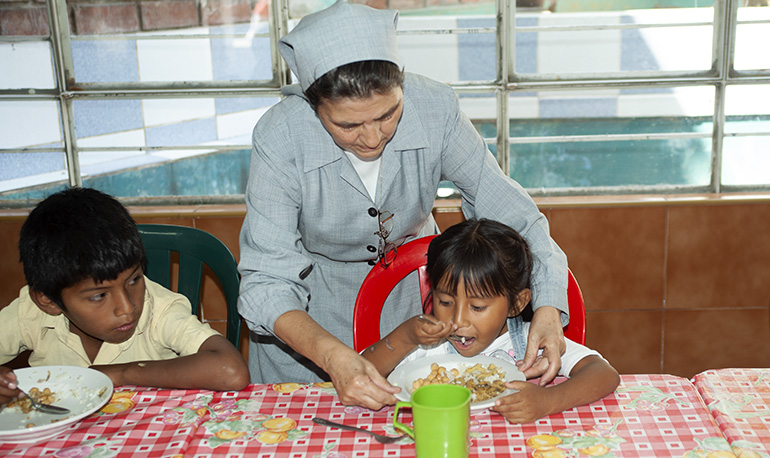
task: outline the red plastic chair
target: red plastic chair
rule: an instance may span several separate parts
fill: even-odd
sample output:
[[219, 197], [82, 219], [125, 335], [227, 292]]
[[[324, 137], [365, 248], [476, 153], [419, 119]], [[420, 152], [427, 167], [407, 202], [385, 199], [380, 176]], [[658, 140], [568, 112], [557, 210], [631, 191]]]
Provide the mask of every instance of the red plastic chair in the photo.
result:
[[[426, 270], [428, 244], [436, 236], [429, 236], [413, 240], [399, 247], [395, 260], [385, 269], [378, 262], [372, 269], [362, 283], [355, 302], [353, 322], [354, 349], [359, 352], [380, 340], [380, 323], [382, 308], [387, 297], [396, 284], [413, 271], [417, 270], [420, 285], [421, 301], [425, 306], [425, 312], [429, 313], [433, 303], [425, 303], [430, 291]], [[585, 345], [586, 325], [585, 303], [581, 291], [571, 271], [569, 271], [568, 286], [568, 303], [570, 319], [569, 324], [564, 327], [564, 335], [571, 340]]]

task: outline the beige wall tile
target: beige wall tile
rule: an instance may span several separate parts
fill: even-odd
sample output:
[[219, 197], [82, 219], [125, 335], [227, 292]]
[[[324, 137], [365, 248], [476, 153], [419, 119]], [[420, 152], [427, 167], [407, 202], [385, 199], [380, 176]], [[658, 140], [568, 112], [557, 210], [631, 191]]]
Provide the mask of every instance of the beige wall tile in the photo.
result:
[[463, 213], [458, 209], [454, 210], [442, 210], [440, 211], [434, 210], [433, 214], [437, 224], [440, 230], [443, 231], [452, 226], [465, 220]]
[[689, 378], [700, 372], [708, 369], [734, 367], [770, 367], [770, 310], [766, 309], [676, 310], [665, 311], [663, 372]]
[[618, 208], [553, 209], [550, 212], [551, 235], [567, 254], [569, 265], [582, 289], [587, 310], [619, 310], [661, 308], [663, 303], [664, 258], [666, 211], [665, 207], [630, 207]]
[[770, 306], [770, 205], [702, 205], [698, 206], [671, 206], [670, 213], [669, 253], [667, 271], [667, 308], [742, 307]]
[[663, 311], [612, 311], [592, 312], [588, 311], [587, 319], [586, 345], [598, 351], [621, 373], [659, 373], [661, 368], [661, 344]]
[[193, 218], [189, 217], [182, 218], [169, 216], [161, 216], [159, 217], [134, 217], [137, 224], [164, 224], [185, 226], [192, 227], [193, 225]]
[[4, 307], [18, 297], [19, 290], [26, 284], [21, 263], [19, 261], [19, 253], [18, 248], [19, 234], [23, 221], [4, 221], [0, 223], [0, 264], [0, 296], [0, 308]]

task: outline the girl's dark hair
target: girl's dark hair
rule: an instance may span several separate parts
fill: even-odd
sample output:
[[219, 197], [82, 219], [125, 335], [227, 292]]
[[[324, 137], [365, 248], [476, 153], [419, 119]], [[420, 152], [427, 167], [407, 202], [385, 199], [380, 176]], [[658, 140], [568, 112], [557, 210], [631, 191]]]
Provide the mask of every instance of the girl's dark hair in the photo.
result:
[[136, 225], [125, 207], [114, 198], [95, 189], [74, 187], [54, 194], [41, 201], [31, 212], [21, 228], [19, 244], [20, 257], [28, 286], [44, 295], [64, 309], [60, 293], [63, 289], [89, 278], [98, 283], [116, 278], [122, 272], [139, 264], [144, 268], [146, 264], [145, 251]]
[[[476, 220], [470, 219], [449, 228], [430, 242], [427, 257], [427, 273], [429, 281], [434, 287], [441, 284], [451, 293], [456, 292], [458, 284], [462, 282], [468, 294], [481, 297], [506, 296], [509, 302], [509, 310], [513, 309], [517, 295], [523, 290], [531, 287], [531, 277], [533, 266], [533, 256], [526, 240], [517, 232], [508, 226], [499, 222], [485, 219]], [[532, 312], [531, 302], [519, 313], [525, 321], [531, 321]]]
[[362, 99], [367, 98], [374, 94], [385, 94], [397, 87], [403, 87], [404, 75], [403, 70], [392, 62], [379, 60], [368, 60], [355, 62], [343, 65], [328, 72], [319, 78], [305, 90], [305, 94], [314, 110], [325, 101], [335, 101], [346, 98]]

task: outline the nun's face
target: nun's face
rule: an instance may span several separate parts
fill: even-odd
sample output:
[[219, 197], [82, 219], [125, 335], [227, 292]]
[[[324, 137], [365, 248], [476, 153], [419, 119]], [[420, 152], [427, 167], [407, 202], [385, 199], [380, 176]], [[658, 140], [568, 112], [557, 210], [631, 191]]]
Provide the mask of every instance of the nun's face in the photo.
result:
[[403, 110], [403, 93], [401, 87], [396, 87], [386, 94], [374, 94], [366, 99], [348, 98], [335, 101], [325, 100], [319, 104], [316, 111], [322, 123], [337, 145], [364, 160], [371, 160], [379, 157], [387, 143], [391, 140], [395, 133]]

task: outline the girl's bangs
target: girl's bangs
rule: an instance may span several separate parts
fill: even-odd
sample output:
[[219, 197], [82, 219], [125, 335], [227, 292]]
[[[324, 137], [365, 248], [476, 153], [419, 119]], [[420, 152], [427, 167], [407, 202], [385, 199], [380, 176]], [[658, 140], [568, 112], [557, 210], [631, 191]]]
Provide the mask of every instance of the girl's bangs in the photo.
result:
[[462, 265], [458, 263], [453, 263], [439, 283], [444, 289], [456, 295], [457, 287], [462, 281], [467, 296], [488, 298], [506, 295], [507, 291], [504, 284], [504, 279], [500, 278], [499, 271], [494, 264], [489, 259], [483, 260], [479, 258], [473, 259], [469, 257]]

